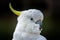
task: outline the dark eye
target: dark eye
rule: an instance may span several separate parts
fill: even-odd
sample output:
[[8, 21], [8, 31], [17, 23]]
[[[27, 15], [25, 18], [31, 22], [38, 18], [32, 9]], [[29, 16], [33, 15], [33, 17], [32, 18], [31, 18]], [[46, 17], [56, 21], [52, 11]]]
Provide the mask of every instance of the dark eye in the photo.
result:
[[33, 18], [30, 19], [33, 20]]

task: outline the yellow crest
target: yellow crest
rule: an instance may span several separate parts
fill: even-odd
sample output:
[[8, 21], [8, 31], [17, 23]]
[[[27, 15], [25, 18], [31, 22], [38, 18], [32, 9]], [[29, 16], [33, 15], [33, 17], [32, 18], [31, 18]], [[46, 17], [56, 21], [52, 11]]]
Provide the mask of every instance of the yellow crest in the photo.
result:
[[12, 8], [11, 3], [9, 3], [9, 7], [13, 13], [17, 15], [18, 17], [21, 13], [21, 11], [16, 11], [16, 10]]

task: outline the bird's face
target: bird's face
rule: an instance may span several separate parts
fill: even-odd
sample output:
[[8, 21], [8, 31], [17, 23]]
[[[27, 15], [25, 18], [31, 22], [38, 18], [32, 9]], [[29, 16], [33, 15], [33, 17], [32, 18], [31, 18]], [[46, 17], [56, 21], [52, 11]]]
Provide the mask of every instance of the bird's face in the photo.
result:
[[[29, 9], [31, 10], [22, 11], [22, 13], [18, 18], [18, 23], [19, 21], [22, 22], [20, 20], [28, 21], [26, 22], [27, 24], [31, 23], [30, 26], [27, 27], [33, 26], [32, 25], [33, 22], [34, 24], [33, 25], [37, 24], [36, 25], [38, 26], [35, 26], [35, 31], [37, 29], [38, 31], [39, 27], [41, 32], [41, 27], [43, 19], [43, 15], [41, 11], [34, 9]], [[28, 22], [30, 23], [27, 23]]]

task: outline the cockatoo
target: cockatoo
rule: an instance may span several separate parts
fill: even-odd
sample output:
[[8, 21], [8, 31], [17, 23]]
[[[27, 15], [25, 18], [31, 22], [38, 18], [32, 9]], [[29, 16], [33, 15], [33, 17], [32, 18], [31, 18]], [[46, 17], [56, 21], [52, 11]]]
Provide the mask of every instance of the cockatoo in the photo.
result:
[[17, 11], [12, 8], [11, 4], [10, 2], [9, 6], [11, 10], [11, 11], [17, 15], [18, 15], [17, 21], [18, 21], [16, 26], [15, 31], [14, 31], [12, 40], [47, 40], [44, 36], [40, 35], [40, 34], [42, 30], [41, 25], [42, 25], [43, 17], [44, 19], [43, 13], [39, 10], [35, 9], [31, 9], [22, 11]]

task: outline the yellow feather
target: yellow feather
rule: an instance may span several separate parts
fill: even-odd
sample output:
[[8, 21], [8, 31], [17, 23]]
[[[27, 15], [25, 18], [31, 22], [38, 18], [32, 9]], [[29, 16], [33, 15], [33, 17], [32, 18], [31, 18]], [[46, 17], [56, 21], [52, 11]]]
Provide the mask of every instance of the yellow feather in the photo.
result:
[[16, 11], [16, 10], [12, 8], [11, 3], [9, 3], [9, 7], [13, 13], [17, 15], [17, 16], [21, 15], [21, 11]]

